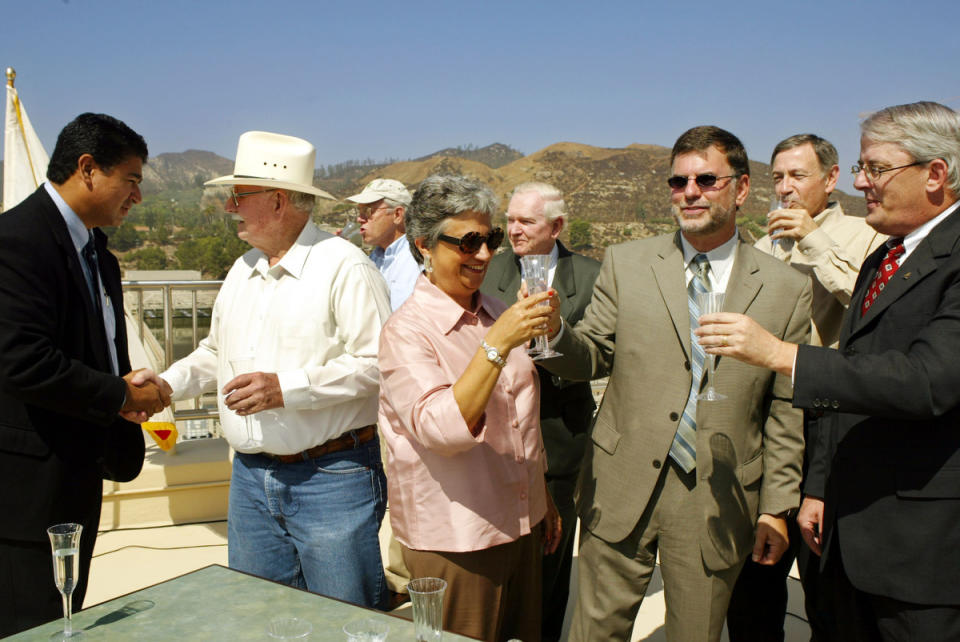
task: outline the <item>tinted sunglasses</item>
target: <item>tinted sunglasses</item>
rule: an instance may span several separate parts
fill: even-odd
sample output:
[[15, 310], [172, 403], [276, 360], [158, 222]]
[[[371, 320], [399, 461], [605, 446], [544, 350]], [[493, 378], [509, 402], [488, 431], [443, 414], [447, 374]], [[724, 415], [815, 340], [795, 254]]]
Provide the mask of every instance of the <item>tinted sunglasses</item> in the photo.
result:
[[488, 234], [482, 235], [477, 232], [470, 232], [459, 238], [442, 234], [438, 235], [438, 239], [458, 246], [459, 250], [465, 254], [472, 254], [478, 252], [483, 244], [486, 244], [490, 252], [494, 252], [501, 244], [504, 238], [504, 229], [497, 227], [491, 230]]
[[[693, 179], [699, 188], [707, 188], [714, 187], [719, 180], [731, 178], [735, 178], [736, 175], [723, 176], [719, 177], [712, 174], [699, 174]], [[667, 178], [667, 183], [671, 189], [685, 189], [690, 179], [684, 176], [675, 175]]]

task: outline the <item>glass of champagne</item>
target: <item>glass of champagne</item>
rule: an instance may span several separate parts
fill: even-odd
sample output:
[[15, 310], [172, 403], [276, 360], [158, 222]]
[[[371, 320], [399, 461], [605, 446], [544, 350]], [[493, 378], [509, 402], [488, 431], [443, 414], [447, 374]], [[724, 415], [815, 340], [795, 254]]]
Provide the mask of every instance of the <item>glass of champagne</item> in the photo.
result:
[[52, 526], [47, 529], [52, 551], [54, 581], [63, 598], [64, 628], [62, 632], [58, 632], [52, 635], [51, 639], [59, 640], [81, 638], [82, 631], [72, 631], [72, 593], [76, 586], [79, 576], [79, 547], [82, 530], [82, 525], [74, 523], [65, 523]]
[[[230, 359], [232, 374], [234, 378], [254, 371], [254, 354], [240, 354]], [[254, 438], [252, 422], [252, 418], [249, 414], [243, 417], [245, 426], [246, 442], [248, 444], [252, 443]]]
[[[771, 245], [773, 249], [779, 248], [788, 253], [792, 251], [794, 239], [790, 238], [771, 238]], [[789, 209], [790, 205], [787, 199], [782, 199], [775, 192], [770, 201], [770, 208], [768, 214], [769, 219], [769, 214], [780, 209]], [[774, 230], [769, 231], [772, 234]]]
[[[549, 288], [549, 270], [550, 254], [528, 255], [520, 257], [522, 279], [530, 295], [546, 292]], [[528, 353], [535, 360], [539, 360], [561, 356], [562, 354], [552, 349], [545, 335], [535, 337], [535, 343], [533, 348], [528, 349]]]
[[[722, 311], [725, 296], [724, 292], [709, 291], [697, 294], [697, 303], [701, 315], [717, 313]], [[698, 401], [713, 401], [726, 399], [726, 396], [717, 392], [714, 387], [714, 382], [716, 366], [716, 355], [710, 354], [705, 354], [705, 359], [707, 363], [709, 376], [707, 389], [696, 397]]]

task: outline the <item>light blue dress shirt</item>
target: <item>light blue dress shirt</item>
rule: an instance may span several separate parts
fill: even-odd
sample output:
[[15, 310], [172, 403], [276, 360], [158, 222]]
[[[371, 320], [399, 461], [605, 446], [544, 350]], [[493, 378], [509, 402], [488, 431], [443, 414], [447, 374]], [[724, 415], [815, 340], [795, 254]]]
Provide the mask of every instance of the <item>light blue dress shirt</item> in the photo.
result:
[[88, 286], [100, 294], [104, 326], [113, 374], [119, 375], [116, 345], [116, 319], [111, 301], [105, 290], [98, 274], [91, 274], [86, 262], [81, 254], [90, 237], [90, 232], [80, 218], [53, 187], [46, 181], [44, 187], [57, 207], [65, 222], [76, 252]]
[[377, 247], [371, 252], [370, 257], [381, 273], [387, 283], [390, 294], [391, 309], [395, 311], [412, 294], [417, 278], [421, 272], [421, 266], [417, 263], [409, 249], [409, 244], [406, 236], [401, 236], [385, 249]]

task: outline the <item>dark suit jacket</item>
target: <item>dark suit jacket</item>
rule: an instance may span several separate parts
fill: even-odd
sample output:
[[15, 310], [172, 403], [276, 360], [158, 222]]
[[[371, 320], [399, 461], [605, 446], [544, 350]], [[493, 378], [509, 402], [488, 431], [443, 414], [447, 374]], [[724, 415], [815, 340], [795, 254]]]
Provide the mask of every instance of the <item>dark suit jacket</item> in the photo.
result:
[[[143, 460], [143, 438], [139, 427], [117, 417], [125, 396], [125, 382], [112, 374], [103, 326], [93, 306], [79, 260], [63, 218], [43, 186], [21, 204], [0, 216], [0, 490], [0, 538], [46, 542], [46, 527], [63, 521], [89, 524], [99, 516], [103, 479], [130, 480], [139, 473]], [[116, 258], [106, 250], [106, 235], [95, 229], [101, 277], [113, 306], [117, 322], [117, 354], [121, 375], [129, 371], [119, 267]]]
[[[559, 477], [573, 475], [578, 471], [582, 459], [588, 430], [595, 408], [590, 383], [561, 380], [538, 365], [537, 369], [540, 380], [540, 406], [541, 428], [548, 461], [547, 477]], [[558, 241], [558, 263], [552, 286], [557, 292], [561, 303], [561, 314], [568, 323], [575, 324], [580, 320], [591, 298], [594, 284], [600, 269], [600, 262], [571, 252]], [[518, 259], [509, 248], [491, 259], [485, 279], [480, 289], [482, 293], [498, 298], [509, 306], [515, 302], [521, 279]]]
[[[633, 531], [654, 493], [689, 394], [692, 379], [690, 363], [691, 334], [680, 232], [608, 247], [586, 316], [576, 327], [567, 325], [556, 347], [565, 356], [543, 362], [552, 372], [575, 380], [611, 376], [593, 428], [579, 481], [578, 508], [583, 525], [606, 542], [620, 542]], [[728, 399], [697, 404], [696, 511], [701, 525], [698, 534], [703, 561], [710, 570], [728, 569], [742, 562], [751, 551], [758, 512], [778, 514], [798, 506], [802, 449], [802, 412], [791, 407], [791, 378], [723, 358], [717, 362], [715, 388]], [[779, 338], [802, 344], [809, 337], [811, 286], [805, 275], [740, 241], [727, 288], [724, 310], [747, 314]]]
[[806, 494], [825, 499], [825, 559], [831, 552], [831, 533], [837, 529], [844, 568], [852, 583], [860, 590], [918, 604], [960, 604], [960, 586], [956, 572], [960, 567], [960, 267], [960, 211], [955, 211], [930, 232], [901, 266], [867, 314], [860, 318], [861, 303], [887, 250], [882, 246], [865, 260], [842, 328], [838, 352], [801, 345], [796, 364], [794, 405], [825, 410], [805, 489]]

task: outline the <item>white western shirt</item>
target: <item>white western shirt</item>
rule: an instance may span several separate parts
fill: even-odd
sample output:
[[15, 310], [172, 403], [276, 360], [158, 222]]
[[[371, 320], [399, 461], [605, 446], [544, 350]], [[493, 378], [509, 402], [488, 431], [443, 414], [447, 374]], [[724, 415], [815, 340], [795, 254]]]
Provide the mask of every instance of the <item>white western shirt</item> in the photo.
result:
[[[378, 406], [378, 378], [377, 357], [380, 329], [391, 311], [385, 280], [363, 252], [345, 240], [320, 230], [309, 221], [292, 247], [273, 268], [262, 251], [251, 249], [234, 263], [215, 301], [209, 334], [193, 353], [177, 362], [161, 375], [174, 389], [174, 399], [190, 398], [217, 389], [222, 428], [228, 443], [242, 453], [264, 452], [281, 455], [297, 453], [327, 441], [353, 429], [376, 423]], [[226, 408], [219, 390], [234, 377], [230, 360], [246, 354], [254, 355], [253, 371], [277, 373], [285, 406], [251, 415], [251, 435], [249, 439], [244, 419]]]

